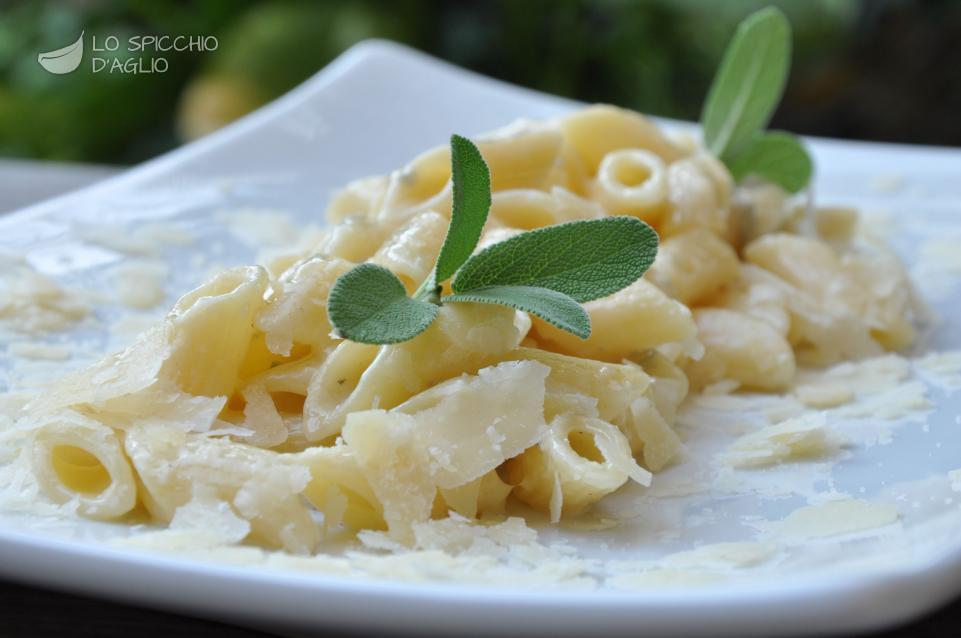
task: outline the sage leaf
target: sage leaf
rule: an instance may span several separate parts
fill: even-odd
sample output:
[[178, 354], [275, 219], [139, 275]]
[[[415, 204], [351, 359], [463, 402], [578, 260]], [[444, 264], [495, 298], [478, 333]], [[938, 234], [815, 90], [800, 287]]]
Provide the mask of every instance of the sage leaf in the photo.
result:
[[807, 185], [813, 172], [812, 160], [798, 138], [785, 132], [771, 132], [754, 136], [754, 140], [727, 164], [734, 178], [738, 181], [752, 174], [779, 185], [791, 193], [796, 193]]
[[657, 252], [658, 236], [651, 227], [637, 218], [623, 216], [571, 222], [530, 231], [490, 246], [473, 256], [462, 266], [452, 284], [452, 291], [458, 295], [494, 286], [518, 286], [548, 289], [562, 293], [581, 303], [609, 295], [629, 285], [641, 277], [653, 262]]
[[526, 286], [490, 286], [471, 290], [465, 293], [449, 295], [442, 298], [442, 302], [470, 302], [502, 305], [533, 314], [559, 328], [570, 332], [583, 339], [589, 338], [591, 331], [590, 318], [584, 309], [573, 299], [566, 294], [545, 288]]
[[373, 344], [388, 344], [409, 340], [426, 330], [436, 317], [438, 306], [424, 301], [409, 298], [402, 283], [392, 272], [378, 265], [366, 263], [357, 266], [337, 279], [329, 294], [327, 305], [328, 316], [336, 332], [341, 336], [355, 342]]
[[441, 283], [451, 277], [473, 252], [480, 238], [491, 204], [491, 181], [489, 169], [479, 150], [469, 139], [456, 135], [451, 136], [452, 213], [450, 225], [438, 258], [434, 273], [434, 283]]
[[791, 27], [783, 12], [775, 7], [769, 7], [753, 14], [742, 22], [728, 47], [709, 91], [701, 117], [706, 147], [716, 156], [722, 159], [735, 155], [750, 143], [754, 135], [766, 127], [782, 95], [790, 66], [791, 44]]

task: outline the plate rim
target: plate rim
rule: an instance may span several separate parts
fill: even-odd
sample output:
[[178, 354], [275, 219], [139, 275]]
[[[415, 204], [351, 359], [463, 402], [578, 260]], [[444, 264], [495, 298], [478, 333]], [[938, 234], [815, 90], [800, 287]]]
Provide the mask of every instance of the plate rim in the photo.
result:
[[[364, 628], [396, 629], [396, 612], [408, 609], [420, 629], [447, 631], [463, 629], [460, 623], [478, 623], [486, 632], [498, 627], [529, 635], [551, 628], [552, 635], [576, 635], [601, 623], [608, 635], [623, 635], [637, 630], [633, 622], [643, 618], [645, 629], [666, 635], [805, 635], [819, 633], [849, 633], [876, 629], [907, 621], [947, 602], [956, 594], [950, 585], [959, 572], [957, 566], [934, 558], [885, 573], [883, 579], [866, 572], [835, 577], [830, 583], [811, 575], [773, 587], [767, 582], [752, 585], [741, 582], [726, 583], [723, 589], [705, 585], [655, 590], [550, 589], [545, 591], [443, 582], [411, 582], [340, 577], [329, 574], [207, 562], [187, 557], [46, 538], [0, 529], [0, 546], [9, 545], [17, 551], [0, 564], [0, 574], [84, 595], [92, 595], [224, 620], [223, 613], [240, 610], [240, 620], [278, 622], [301, 628], [336, 622]], [[289, 615], [290, 605], [268, 609], [226, 606], [223, 600], [189, 596], [227, 586], [247, 599], [270, 586], [273, 600], [286, 599], [296, 604], [318, 597], [329, 604]], [[89, 570], [114, 575], [113, 581], [63, 582], [71, 576]], [[37, 573], [30, 570], [51, 557], [68, 561], [58, 573]], [[143, 587], [147, 575], [154, 582], [178, 582], [178, 593]], [[450, 605], [448, 612], [431, 617], [421, 616], [423, 605]], [[543, 626], [528, 625], [523, 617], [550, 613], [550, 620]], [[870, 615], [851, 615], [851, 611], [871, 609]], [[888, 604], [877, 606], [879, 596], [886, 598]], [[947, 587], [932, 587], [934, 580]], [[498, 613], [492, 624], [490, 613]]]

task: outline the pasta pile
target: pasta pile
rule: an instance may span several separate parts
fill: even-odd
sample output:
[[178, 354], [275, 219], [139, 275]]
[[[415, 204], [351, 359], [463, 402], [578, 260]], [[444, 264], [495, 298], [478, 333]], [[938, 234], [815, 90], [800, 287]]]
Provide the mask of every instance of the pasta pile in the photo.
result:
[[90, 518], [182, 523], [189, 511], [230, 518], [246, 541], [298, 553], [316, 552], [326, 536], [346, 530], [385, 529], [400, 542], [411, 541], [413, 525], [454, 512], [469, 519], [502, 515], [510, 498], [558, 520], [576, 515], [631, 480], [643, 485], [680, 456], [683, 444], [671, 425], [686, 394], [719, 383], [750, 390], [782, 391], [791, 386], [798, 363], [822, 365], [904, 347], [913, 339], [909, 281], [894, 254], [856, 234], [857, 215], [844, 209], [811, 210], [806, 201], [762, 181], [734, 185], [725, 167], [688, 138], [669, 138], [640, 114], [599, 105], [549, 123], [520, 123], [477, 140], [492, 173], [493, 201], [482, 247], [529, 229], [607, 215], [636, 215], [656, 227], [662, 241], [656, 262], [645, 277], [614, 295], [584, 304], [594, 329], [586, 341], [507, 307], [475, 304], [445, 304], [428, 331], [405, 343], [375, 347], [333, 337], [326, 313], [326, 296], [337, 277], [362, 260], [385, 266], [414, 290], [431, 270], [443, 241], [451, 208], [450, 154], [446, 146], [424, 153], [398, 172], [351, 182], [329, 205], [329, 226], [320, 242], [259, 266], [230, 269], [180, 299], [164, 321], [124, 351], [60, 382], [26, 408], [33, 436], [29, 452], [35, 477], [49, 497]]

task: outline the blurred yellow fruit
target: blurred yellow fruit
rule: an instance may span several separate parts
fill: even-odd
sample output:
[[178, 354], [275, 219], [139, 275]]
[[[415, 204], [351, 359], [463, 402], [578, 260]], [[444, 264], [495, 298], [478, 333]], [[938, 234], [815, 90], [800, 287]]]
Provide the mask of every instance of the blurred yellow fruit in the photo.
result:
[[228, 77], [207, 76], [196, 79], [189, 83], [181, 95], [177, 110], [176, 126], [178, 135], [182, 141], [186, 142], [199, 138], [220, 128], [261, 106], [265, 101], [256, 89], [244, 81], [236, 78]]

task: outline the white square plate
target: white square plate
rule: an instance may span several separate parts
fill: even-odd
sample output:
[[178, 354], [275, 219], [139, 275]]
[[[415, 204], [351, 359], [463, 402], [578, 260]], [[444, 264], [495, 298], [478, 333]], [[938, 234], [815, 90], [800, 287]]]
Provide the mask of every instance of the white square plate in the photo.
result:
[[[952, 499], [946, 471], [961, 467], [961, 400], [935, 383], [925, 390], [934, 405], [924, 422], [884, 425], [890, 443], [853, 450], [814, 491], [895, 500], [902, 519], [888, 535], [831, 539], [825, 545], [850, 547], [851, 561], [824, 558], [795, 565], [789, 561], [755, 579], [628, 591], [604, 588], [550, 591], [431, 582], [417, 584], [345, 579], [327, 575], [221, 565], [106, 547], [96, 542], [102, 527], [78, 523], [67, 534], [62, 525], [12, 514], [0, 514], [0, 574], [24, 581], [277, 630], [301, 631], [333, 626], [385, 631], [575, 635], [594, 631], [609, 635], [770, 635], [851, 631], [885, 626], [928, 610], [961, 592], [961, 493]], [[172, 245], [157, 257], [172, 265], [167, 301], [199, 282], [206, 273], [191, 257], [201, 251], [225, 266], [252, 260], [253, 249], [232, 237], [212, 238], [223, 231], [217, 212], [237, 207], [282, 209], [299, 223], [318, 223], [332, 190], [353, 178], [388, 172], [423, 150], [445, 142], [452, 131], [471, 136], [520, 118], [547, 118], [569, 111], [578, 104], [476, 76], [391, 43], [369, 42], [357, 46], [289, 95], [219, 132], [102, 183], [0, 219], [0, 250], [24, 254], [34, 267], [62, 281], [95, 289], [109, 287], [109, 268], [124, 258], [105, 237], [120, 228], [130, 233], [158, 220], [176, 224], [202, 240], [191, 246]], [[957, 316], [961, 260], [930, 261], [940, 242], [961, 241], [961, 151], [812, 140], [818, 170], [816, 192], [819, 201], [863, 207], [925, 282], [934, 310], [942, 317]], [[782, 494], [770, 500], [712, 496], [688, 504], [700, 508], [699, 525], [686, 517], [675, 535], [644, 536], [642, 525], [608, 538], [595, 556], [653, 557], [657, 538], [672, 552], [706, 542], [746, 540], [751, 532], [735, 514], [775, 519], [806, 503], [801, 494]], [[100, 323], [71, 336], [93, 352], [111, 345], [106, 325], [120, 311], [106, 303], [97, 309]], [[940, 322], [921, 347], [943, 349], [961, 348], [961, 325]], [[591, 537], [570, 532], [560, 538], [590, 547]], [[760, 480], [777, 481], [779, 474], [760, 472]], [[0, 372], [12, 359], [0, 353]]]

